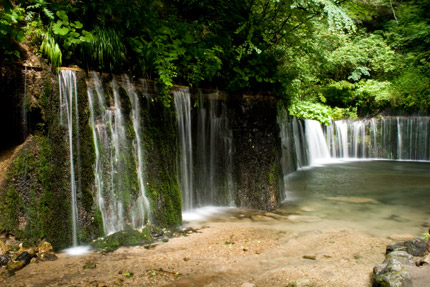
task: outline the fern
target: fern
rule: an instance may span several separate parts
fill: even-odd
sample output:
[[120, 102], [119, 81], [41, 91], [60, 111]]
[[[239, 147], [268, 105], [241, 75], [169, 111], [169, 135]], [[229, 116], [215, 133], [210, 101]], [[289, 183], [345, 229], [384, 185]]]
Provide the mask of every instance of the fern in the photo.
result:
[[46, 33], [42, 33], [42, 43], [40, 49], [43, 55], [47, 57], [49, 61], [53, 66], [58, 67], [61, 65], [62, 61], [62, 53], [60, 48], [58, 44], [49, 32], [44, 32]]
[[97, 65], [98, 68], [105, 69], [112, 71], [123, 62], [126, 51], [125, 45], [120, 37], [116, 31], [112, 29], [107, 29], [97, 28], [91, 31], [91, 41], [85, 42], [81, 47], [81, 52], [86, 61], [93, 65]]

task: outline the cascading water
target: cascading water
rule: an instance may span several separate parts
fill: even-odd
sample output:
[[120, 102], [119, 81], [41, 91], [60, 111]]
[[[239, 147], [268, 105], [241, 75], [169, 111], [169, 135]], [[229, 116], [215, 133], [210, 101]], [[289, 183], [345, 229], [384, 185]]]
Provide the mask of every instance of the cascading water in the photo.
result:
[[[77, 188], [76, 179], [75, 160], [74, 156], [75, 150], [79, 150], [79, 127], [78, 104], [76, 78], [76, 72], [69, 70], [63, 70], [59, 73], [60, 105], [60, 114], [61, 124], [67, 125], [69, 150], [70, 172], [71, 205], [72, 207], [72, 234], [73, 246], [78, 246], [77, 229], [78, 216], [77, 199]], [[73, 143], [76, 142], [76, 145]]]
[[305, 131], [307, 144], [307, 148], [309, 152], [309, 159], [311, 164], [314, 164], [323, 162], [330, 158], [330, 154], [324, 136], [320, 123], [314, 120], [305, 120]]
[[192, 145], [191, 122], [191, 96], [188, 90], [182, 89], [174, 91], [174, 101], [177, 115], [178, 133], [179, 146], [180, 150], [179, 172], [179, 181], [181, 186], [182, 198], [182, 206], [184, 211], [192, 209], [194, 205], [193, 184], [193, 158]]
[[[113, 94], [108, 103], [107, 98], [97, 74], [93, 73], [88, 86], [88, 97], [90, 112], [90, 124], [92, 131], [96, 156], [94, 169], [95, 179], [95, 192], [99, 208], [102, 215], [105, 233], [109, 234], [123, 229], [127, 225], [137, 228], [143, 226], [149, 218], [149, 202], [145, 196], [143, 167], [142, 136], [142, 129], [140, 125], [140, 105], [132, 84], [124, 77], [124, 85], [129, 97], [121, 97], [118, 85], [115, 81], [111, 82]], [[125, 114], [123, 105], [131, 106], [131, 115]], [[134, 136], [126, 132], [129, 125], [133, 128]]]
[[196, 111], [197, 125], [193, 127], [191, 119], [192, 115], [191, 97], [188, 90], [182, 89], [174, 91], [174, 99], [177, 116], [178, 130], [178, 138], [180, 153], [178, 166], [179, 170], [179, 179], [181, 186], [183, 205], [183, 210], [186, 211], [199, 207], [211, 205], [220, 206], [229, 206], [233, 205], [233, 193], [234, 189], [233, 176], [233, 162], [232, 158], [233, 142], [233, 137], [227, 114], [227, 107], [223, 101], [218, 98], [218, 93], [208, 94], [201, 94], [199, 100], [199, 107]]
[[144, 168], [143, 151], [142, 130], [141, 123], [142, 122], [140, 114], [141, 114], [140, 105], [138, 97], [134, 87], [129, 80], [127, 76], [124, 76], [123, 79], [127, 92], [129, 96], [132, 108], [132, 114], [131, 114], [134, 132], [135, 132], [135, 141], [133, 141], [133, 146], [134, 152], [137, 156], [136, 158], [137, 174], [140, 194], [137, 200], [138, 205], [137, 205], [139, 214], [133, 214], [133, 223], [135, 223], [137, 218], [149, 219], [149, 214], [150, 206], [149, 201], [145, 193], [145, 187], [143, 171]]
[[206, 205], [228, 206], [233, 205], [233, 194], [234, 186], [233, 182], [232, 143], [233, 138], [229, 123], [226, 104], [222, 100], [217, 100], [218, 94], [214, 93], [208, 95], [200, 94], [199, 107], [197, 117], [198, 126], [197, 135], [197, 155], [195, 160], [198, 167], [195, 172], [197, 205], [201, 206]]
[[[283, 155], [282, 164], [285, 176], [298, 168], [310, 164], [329, 162], [332, 159], [381, 159], [404, 160], [430, 160], [430, 117], [395, 117], [375, 118], [363, 120], [341, 120], [332, 122], [330, 126], [322, 128], [321, 124], [312, 120], [299, 120], [293, 117], [287, 117], [282, 113], [278, 118]], [[296, 163], [296, 168], [291, 168], [291, 163], [300, 158], [303, 164]], [[294, 156], [290, 156], [294, 147]], [[301, 128], [304, 122], [305, 129]], [[301, 150], [306, 150], [305, 154]]]
[[[327, 137], [338, 139], [330, 145], [331, 154], [338, 158], [368, 158], [410, 160], [430, 160], [430, 117], [387, 117], [379, 119], [341, 121], [346, 127], [341, 131], [338, 129], [326, 129]], [[337, 125], [338, 121], [334, 121], [334, 125]], [[349, 139], [346, 142], [345, 138]]]

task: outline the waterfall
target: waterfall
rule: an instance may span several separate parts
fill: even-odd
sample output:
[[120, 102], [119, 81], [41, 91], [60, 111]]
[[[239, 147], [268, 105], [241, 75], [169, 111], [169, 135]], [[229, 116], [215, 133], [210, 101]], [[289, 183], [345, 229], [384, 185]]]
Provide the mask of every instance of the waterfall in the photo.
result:
[[174, 101], [177, 115], [178, 135], [180, 153], [179, 160], [179, 179], [181, 187], [183, 207], [184, 211], [192, 209], [194, 201], [193, 188], [193, 159], [192, 144], [191, 121], [191, 96], [188, 90], [180, 89], [174, 92]]
[[[61, 124], [67, 126], [69, 150], [70, 172], [71, 205], [72, 207], [72, 232], [73, 246], [78, 246], [77, 229], [78, 216], [77, 199], [77, 186], [75, 172], [75, 159], [74, 157], [75, 149], [79, 151], [79, 127], [78, 104], [76, 76], [76, 72], [69, 70], [63, 70], [59, 73], [60, 107], [60, 114]], [[76, 142], [76, 146], [74, 145], [74, 141]], [[79, 159], [79, 152], [78, 157]]]
[[[199, 107], [192, 114], [191, 96], [188, 90], [179, 89], [174, 92], [174, 99], [177, 116], [178, 132], [178, 141], [180, 153], [178, 165], [183, 204], [183, 210], [187, 211], [199, 207], [211, 205], [220, 206], [233, 206], [233, 192], [235, 187], [233, 181], [233, 134], [229, 123], [227, 106], [223, 100], [219, 99], [218, 93], [206, 94], [199, 94]], [[197, 119], [197, 124], [193, 126], [191, 120], [193, 116]]]
[[317, 121], [299, 119], [288, 116], [284, 109], [278, 113], [278, 122], [282, 147], [282, 153], [281, 164], [284, 177], [301, 167], [321, 163], [325, 163], [335, 159], [378, 159], [401, 160], [417, 160], [430, 161], [430, 117], [388, 117], [357, 120], [353, 119], [333, 121], [331, 125], [323, 128]]
[[320, 163], [324, 162], [328, 159], [330, 159], [330, 155], [326, 141], [323, 132], [321, 124], [317, 121], [313, 120], [305, 120], [305, 131], [307, 143], [307, 147], [309, 152], [309, 159], [311, 164]]
[[219, 205], [226, 206], [233, 205], [233, 192], [234, 188], [233, 179], [233, 162], [232, 158], [233, 140], [232, 130], [230, 128], [227, 107], [224, 101], [217, 99], [218, 95], [216, 92], [211, 94], [200, 94], [197, 116], [198, 127], [197, 132], [196, 150], [197, 152], [195, 161], [198, 168], [196, 170], [194, 174], [196, 185], [196, 205], [200, 206], [209, 205]]
[[339, 158], [365, 158], [369, 159], [374, 158], [381, 159], [404, 160], [430, 160], [430, 131], [430, 117], [385, 117], [378, 119], [377, 118], [362, 120], [334, 121], [332, 125], [336, 126], [340, 124], [343, 125], [343, 130], [326, 128], [327, 138], [338, 139], [330, 145], [332, 157]]
[[[95, 150], [95, 164], [94, 168], [95, 182], [95, 192], [98, 205], [102, 215], [105, 234], [110, 234], [124, 229], [127, 224], [135, 228], [142, 227], [149, 218], [149, 202], [145, 195], [143, 167], [142, 132], [139, 101], [132, 85], [125, 77], [123, 81], [124, 89], [128, 93], [128, 97], [122, 95], [116, 81], [111, 82], [112, 96], [108, 97], [105, 93], [100, 80], [96, 73], [92, 73], [88, 86], [88, 97], [90, 112], [90, 125], [92, 132]], [[129, 135], [127, 127], [131, 127], [135, 134]], [[130, 115], [123, 112], [130, 106]]]
[[134, 87], [130, 82], [127, 76], [124, 76], [123, 79], [127, 92], [129, 96], [132, 108], [132, 119], [133, 127], [135, 134], [135, 140], [133, 143], [134, 154], [136, 154], [136, 160], [137, 172], [139, 187], [140, 195], [137, 200], [138, 206], [138, 211], [140, 215], [133, 214], [133, 222], [135, 222], [135, 218], [141, 216], [139, 217], [143, 219], [148, 218], [150, 207], [149, 201], [145, 194], [144, 172], [143, 147], [142, 133], [141, 122], [142, 122], [140, 114], [141, 114], [140, 105], [137, 94]]

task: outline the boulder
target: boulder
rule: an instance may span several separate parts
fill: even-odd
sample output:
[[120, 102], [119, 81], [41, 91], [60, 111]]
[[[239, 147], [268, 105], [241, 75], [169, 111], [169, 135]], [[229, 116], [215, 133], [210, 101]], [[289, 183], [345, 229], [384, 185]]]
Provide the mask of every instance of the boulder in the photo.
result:
[[10, 275], [14, 274], [14, 272], [18, 271], [25, 267], [26, 265], [25, 261], [14, 261], [6, 265], [6, 270], [8, 270]]
[[415, 262], [413, 256], [410, 254], [404, 251], [393, 251], [387, 255], [383, 263], [383, 264], [387, 264], [394, 259], [404, 265], [415, 266]]
[[[374, 269], [373, 287], [412, 287], [412, 282], [410, 274], [398, 259], [396, 256], [392, 256], [386, 264], [377, 265]], [[401, 261], [405, 258], [401, 257]]]
[[2, 255], [0, 255], [0, 267], [3, 266], [5, 266], [11, 262], [12, 262], [12, 260], [10, 256], [6, 254]]
[[32, 258], [37, 256], [34, 254], [29, 253], [25, 251], [21, 253], [15, 258], [15, 261], [19, 262], [20, 261], [25, 262], [25, 265], [30, 264]]
[[7, 254], [9, 250], [5, 243], [1, 240], [0, 241], [0, 255], [2, 255]]
[[386, 251], [386, 255], [394, 251], [406, 251], [406, 248], [404, 242], [394, 242], [396, 243], [392, 243], [388, 245], [387, 244]]
[[427, 252], [427, 242], [421, 238], [414, 238], [416, 239], [409, 240], [404, 243], [404, 244], [406, 248], [406, 252], [414, 256], [424, 256]]
[[55, 254], [43, 253], [39, 255], [39, 259], [46, 261], [54, 261], [58, 259], [58, 258]]
[[54, 251], [52, 246], [49, 242], [45, 241], [44, 241], [39, 245], [38, 250], [39, 254], [54, 254]]

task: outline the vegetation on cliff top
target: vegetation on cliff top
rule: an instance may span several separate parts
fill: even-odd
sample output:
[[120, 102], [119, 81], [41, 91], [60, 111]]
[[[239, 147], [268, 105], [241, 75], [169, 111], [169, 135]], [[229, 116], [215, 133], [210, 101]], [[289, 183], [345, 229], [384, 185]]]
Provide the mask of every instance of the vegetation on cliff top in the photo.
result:
[[324, 0], [303, 1], [299, 0], [240, 0], [200, 1], [190, 0], [86, 1], [6, 0], [0, 10], [0, 54], [13, 60], [20, 56], [18, 44], [27, 37], [54, 66], [74, 64], [90, 69], [120, 73], [124, 72], [156, 80], [165, 98], [165, 105], [171, 104], [168, 92], [174, 83], [200, 87], [217, 88], [232, 92], [242, 92], [246, 90], [270, 92], [285, 101], [298, 116], [306, 116], [324, 121], [320, 114], [334, 118], [356, 115], [362, 116], [376, 113], [388, 108], [401, 112], [428, 112], [430, 107], [429, 31], [429, 1], [348, 0], [344, 1]]

